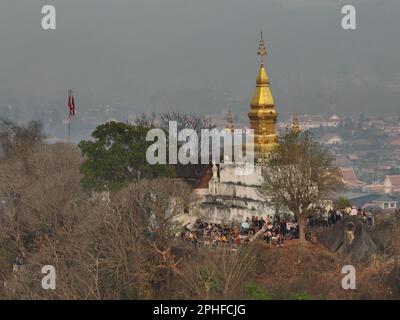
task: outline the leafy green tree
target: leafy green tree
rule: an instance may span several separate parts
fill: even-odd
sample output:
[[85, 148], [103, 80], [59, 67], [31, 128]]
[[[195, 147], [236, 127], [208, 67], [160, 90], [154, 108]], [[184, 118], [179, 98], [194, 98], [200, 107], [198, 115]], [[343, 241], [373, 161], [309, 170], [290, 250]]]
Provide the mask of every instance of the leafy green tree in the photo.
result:
[[83, 141], [79, 142], [79, 147], [86, 158], [80, 169], [83, 176], [82, 183], [84, 189], [101, 191], [104, 190], [117, 190], [126, 185], [128, 182], [135, 181], [145, 178], [164, 177], [173, 177], [175, 172], [172, 166], [159, 164], [151, 165], [146, 161], [146, 152], [148, 148], [153, 142], [147, 142], [145, 137], [150, 127], [134, 126], [119, 122], [110, 122], [99, 125], [92, 133], [93, 140]]
[[339, 197], [335, 202], [335, 207], [342, 209], [347, 208], [352, 206], [352, 204], [350, 200], [346, 197]]

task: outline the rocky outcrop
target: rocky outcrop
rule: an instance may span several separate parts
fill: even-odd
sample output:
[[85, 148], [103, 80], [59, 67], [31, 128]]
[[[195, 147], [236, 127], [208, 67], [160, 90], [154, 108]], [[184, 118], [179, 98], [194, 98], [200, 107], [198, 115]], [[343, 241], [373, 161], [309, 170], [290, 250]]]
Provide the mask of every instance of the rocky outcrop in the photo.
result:
[[363, 222], [357, 216], [353, 217], [348, 217], [337, 222], [333, 227], [322, 232], [318, 240], [331, 251], [341, 255], [348, 263], [356, 263], [369, 260], [370, 258], [378, 253], [378, 249], [377, 245], [373, 239], [370, 232]]

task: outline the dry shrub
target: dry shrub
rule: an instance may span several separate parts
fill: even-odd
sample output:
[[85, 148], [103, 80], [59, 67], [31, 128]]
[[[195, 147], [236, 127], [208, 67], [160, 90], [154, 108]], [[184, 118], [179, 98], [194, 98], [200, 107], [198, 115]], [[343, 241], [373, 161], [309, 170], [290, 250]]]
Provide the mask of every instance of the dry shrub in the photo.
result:
[[178, 279], [182, 285], [182, 297], [197, 299], [237, 299], [244, 298], [244, 288], [246, 283], [253, 279], [257, 249], [250, 245], [235, 250], [229, 245], [225, 245], [214, 249], [202, 247], [194, 251], [192, 256], [184, 260], [176, 274]]
[[315, 298], [338, 298], [333, 292], [337, 290], [340, 286], [340, 275], [339, 262], [335, 256], [325, 249], [315, 244], [300, 245], [297, 241], [292, 241], [287, 247], [279, 248], [269, 246], [262, 243], [258, 243], [262, 248], [258, 257], [257, 270], [257, 278], [263, 285], [268, 293], [275, 299], [288, 299], [292, 294], [301, 293], [306, 293]]
[[[141, 180], [128, 186], [119, 192], [111, 195], [111, 203], [93, 199], [82, 191], [80, 183], [79, 167], [82, 161], [80, 154], [74, 147], [65, 144], [51, 145], [36, 143], [11, 154], [0, 163], [0, 193], [4, 201], [0, 214], [0, 243], [5, 252], [4, 257], [1, 261], [6, 271], [3, 276], [6, 286], [1, 295], [5, 298], [50, 299], [95, 299], [158, 298], [167, 297], [172, 284], [165, 272], [169, 267], [157, 250], [165, 251], [171, 248], [177, 228], [174, 217], [182, 213], [191, 200], [190, 188], [180, 180], [166, 179]], [[41, 266], [52, 264], [57, 270], [57, 290], [49, 291], [41, 289]], [[12, 272], [14, 259], [23, 257], [23, 266]]]

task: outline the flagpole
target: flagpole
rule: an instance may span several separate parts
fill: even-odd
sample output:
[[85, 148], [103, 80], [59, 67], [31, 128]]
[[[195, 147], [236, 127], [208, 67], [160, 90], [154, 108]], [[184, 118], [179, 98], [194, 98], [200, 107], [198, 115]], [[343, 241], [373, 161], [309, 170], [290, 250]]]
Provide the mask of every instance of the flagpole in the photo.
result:
[[71, 118], [69, 114], [68, 119], [68, 135], [67, 142], [69, 145], [70, 141], [70, 136], [71, 122]]
[[[67, 142], [69, 145], [70, 141], [71, 125], [71, 116], [70, 105], [68, 105], [69, 109], [68, 110], [68, 123]], [[67, 92], [69, 93], [68, 104], [70, 104], [72, 96], [73, 93], [71, 89]]]

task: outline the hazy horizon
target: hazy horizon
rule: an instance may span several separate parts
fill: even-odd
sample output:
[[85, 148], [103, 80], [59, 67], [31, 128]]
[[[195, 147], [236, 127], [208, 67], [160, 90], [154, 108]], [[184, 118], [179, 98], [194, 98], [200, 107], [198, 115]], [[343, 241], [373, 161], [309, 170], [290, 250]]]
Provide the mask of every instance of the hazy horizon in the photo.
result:
[[[351, 1], [357, 10], [357, 31], [344, 31], [341, 27], [341, 8], [346, 2], [330, 0], [253, 0], [244, 2], [237, 0], [202, 1], [172, 0], [120, 0], [50, 1], [57, 8], [57, 31], [45, 31], [41, 29], [41, 7], [48, 2], [39, 0], [10, 0], [0, 2], [0, 107], [4, 110], [8, 105], [20, 107], [19, 112], [29, 112], [35, 117], [50, 110], [63, 116], [67, 91], [74, 88], [78, 104], [78, 116], [101, 105], [124, 116], [149, 111], [161, 112], [172, 108], [179, 111], [218, 114], [230, 104], [234, 113], [244, 113], [248, 111], [259, 63], [256, 53], [260, 30], [263, 30], [268, 53], [265, 60], [278, 113], [284, 117], [295, 111], [299, 113], [335, 113], [348, 115], [362, 113], [372, 116], [400, 116], [400, 45], [398, 41], [400, 2], [393, 0], [367, 0]], [[99, 113], [97, 121], [104, 121], [108, 116]]]

